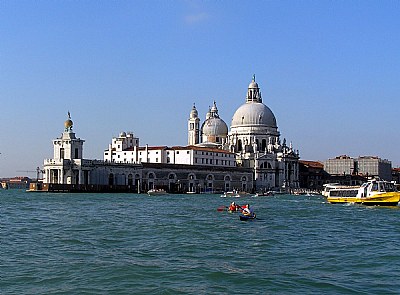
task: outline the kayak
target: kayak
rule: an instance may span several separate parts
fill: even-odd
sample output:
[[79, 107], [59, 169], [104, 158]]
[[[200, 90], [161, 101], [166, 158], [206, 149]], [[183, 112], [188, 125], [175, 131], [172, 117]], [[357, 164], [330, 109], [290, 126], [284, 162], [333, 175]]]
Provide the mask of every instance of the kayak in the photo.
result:
[[239, 217], [241, 221], [255, 220], [256, 219], [256, 215], [254, 214], [248, 216], [241, 214], [240, 213]]

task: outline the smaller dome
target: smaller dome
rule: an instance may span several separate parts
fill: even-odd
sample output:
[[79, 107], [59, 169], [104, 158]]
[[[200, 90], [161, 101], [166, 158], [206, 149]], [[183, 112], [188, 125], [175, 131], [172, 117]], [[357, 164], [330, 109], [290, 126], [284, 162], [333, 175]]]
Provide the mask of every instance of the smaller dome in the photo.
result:
[[255, 73], [252, 78], [252, 80], [249, 85], [248, 87], [249, 89], [252, 88], [256, 88], [258, 89], [259, 87], [257, 83], [256, 84], [256, 80]]
[[248, 87], [249, 88], [259, 88], [258, 83], [257, 84], [254, 80], [252, 81], [251, 81]]
[[119, 136], [120, 137], [126, 137], [126, 133], [125, 132], [121, 132]]
[[222, 119], [218, 118], [210, 118], [205, 121], [203, 125], [202, 130], [203, 135], [210, 136], [223, 136], [221, 137], [227, 136], [228, 132], [228, 128], [227, 125]]
[[190, 118], [197, 118], [198, 116], [198, 112], [194, 104], [193, 106], [190, 114]]

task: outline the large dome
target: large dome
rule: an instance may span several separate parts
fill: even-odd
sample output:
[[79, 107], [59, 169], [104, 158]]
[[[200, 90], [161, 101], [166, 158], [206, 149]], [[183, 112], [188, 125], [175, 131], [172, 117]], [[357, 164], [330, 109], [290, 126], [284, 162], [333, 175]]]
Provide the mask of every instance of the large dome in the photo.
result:
[[267, 106], [262, 103], [258, 102], [250, 102], [244, 104], [238, 108], [233, 116], [232, 121], [231, 127], [244, 126], [255, 125], [259, 125], [277, 128], [276, 118], [272, 112]]
[[208, 119], [203, 123], [202, 130], [203, 135], [210, 136], [227, 136], [228, 132], [228, 128], [226, 124], [222, 119], [218, 118], [213, 118], [213, 117]]

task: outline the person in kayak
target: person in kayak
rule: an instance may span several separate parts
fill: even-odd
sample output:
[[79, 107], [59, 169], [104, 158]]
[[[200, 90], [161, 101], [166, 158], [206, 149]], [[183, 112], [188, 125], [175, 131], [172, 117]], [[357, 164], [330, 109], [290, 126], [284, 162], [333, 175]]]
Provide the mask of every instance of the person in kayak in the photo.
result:
[[238, 205], [234, 202], [232, 202], [229, 207], [228, 210], [232, 212], [233, 212], [237, 211], [240, 206]]
[[252, 216], [254, 213], [252, 209], [251, 209], [249, 204], [247, 204], [243, 207], [242, 212], [242, 214], [246, 216]]

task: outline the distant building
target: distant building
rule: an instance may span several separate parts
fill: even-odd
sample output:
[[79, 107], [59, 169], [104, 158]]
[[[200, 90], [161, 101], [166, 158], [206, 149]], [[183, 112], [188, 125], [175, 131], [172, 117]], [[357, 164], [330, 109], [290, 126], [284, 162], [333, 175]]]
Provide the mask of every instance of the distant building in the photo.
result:
[[360, 175], [366, 177], [378, 177], [384, 180], [390, 181], [392, 179], [392, 175], [391, 162], [385, 159], [381, 159], [375, 156], [361, 156], [357, 158], [352, 158], [346, 155], [342, 155], [337, 157], [333, 159], [329, 159], [324, 162], [324, 168], [326, 172], [333, 176], [344, 175]]
[[392, 171], [392, 181], [394, 181], [398, 184], [400, 184], [400, 169], [398, 166], [397, 168], [393, 168]]
[[29, 188], [30, 182], [31, 184], [31, 179], [28, 177], [15, 177], [11, 178], [3, 178], [1, 181], [1, 185], [3, 188], [12, 189], [25, 189]]
[[323, 188], [323, 184], [326, 183], [326, 180], [329, 179], [329, 175], [324, 169], [323, 163], [317, 161], [313, 161], [299, 160], [300, 182], [300, 188], [303, 188], [315, 190], [320, 190]]

